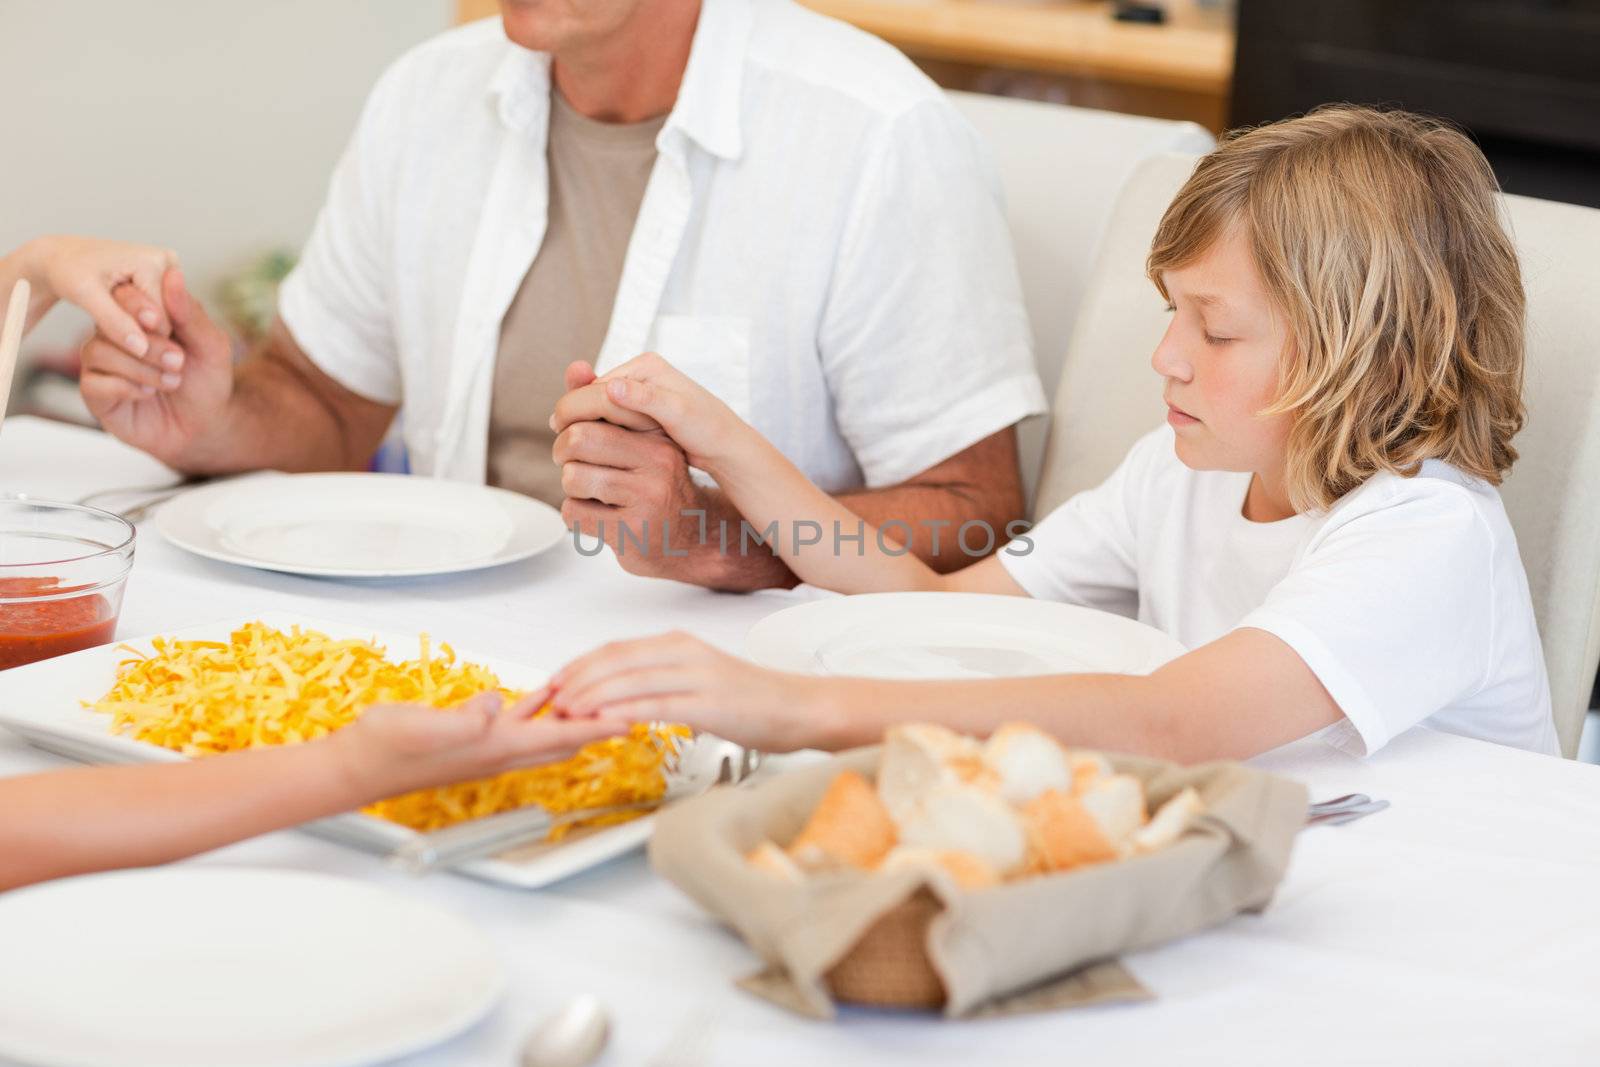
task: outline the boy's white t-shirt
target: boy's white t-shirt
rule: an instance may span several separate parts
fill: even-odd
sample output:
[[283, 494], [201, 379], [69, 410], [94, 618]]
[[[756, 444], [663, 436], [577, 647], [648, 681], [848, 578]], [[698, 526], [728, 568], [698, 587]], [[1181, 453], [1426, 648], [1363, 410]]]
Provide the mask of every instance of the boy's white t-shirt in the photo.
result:
[[1548, 754], [1558, 753], [1545, 666], [1524, 571], [1508, 519], [1496, 489], [1442, 462], [1428, 460], [1414, 478], [1380, 473], [1324, 511], [1269, 523], [1250, 522], [1241, 514], [1251, 474], [1190, 470], [1175, 455], [1173, 430], [1165, 426], [1141, 439], [1107, 481], [1070, 499], [1000, 553], [1005, 569], [1030, 595], [1131, 614], [1194, 649], [1243, 626], [1271, 632], [1297, 651], [1346, 715], [1324, 737], [1345, 750], [1367, 755], [1415, 724]]

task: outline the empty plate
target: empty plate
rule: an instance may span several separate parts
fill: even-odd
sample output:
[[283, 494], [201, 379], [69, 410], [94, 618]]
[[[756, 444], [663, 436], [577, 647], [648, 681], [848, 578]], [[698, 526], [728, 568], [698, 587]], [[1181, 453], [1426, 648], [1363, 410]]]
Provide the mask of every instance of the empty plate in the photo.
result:
[[746, 639], [746, 656], [768, 667], [803, 673], [907, 679], [998, 677], [1091, 672], [1146, 674], [1187, 651], [1175, 639], [1152, 627], [1124, 617], [1084, 607], [1018, 597], [955, 593], [888, 593], [833, 598], [799, 605], [773, 614], [753, 627]]
[[373, 578], [444, 574], [484, 568], [527, 558], [555, 545], [568, 533], [557, 510], [532, 498], [497, 488], [405, 475], [351, 473], [285, 474], [265, 473], [204, 486], [178, 496], [157, 512], [156, 527], [170, 542], [206, 558], [276, 571], [326, 577]]
[[183, 866], [86, 876], [0, 895], [0, 1056], [38, 1067], [349, 1067], [388, 1060], [442, 1042], [479, 1020], [497, 1003], [505, 987], [505, 970], [486, 939], [466, 921], [431, 905], [351, 880], [306, 872]]

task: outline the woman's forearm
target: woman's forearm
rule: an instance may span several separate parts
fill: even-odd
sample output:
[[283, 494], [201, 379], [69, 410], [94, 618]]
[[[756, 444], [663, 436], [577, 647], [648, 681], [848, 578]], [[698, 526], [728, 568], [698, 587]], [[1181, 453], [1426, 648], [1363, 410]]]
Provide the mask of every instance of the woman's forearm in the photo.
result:
[[362, 795], [362, 785], [346, 773], [332, 738], [307, 744], [251, 751], [181, 763], [119, 767], [82, 768], [0, 780], [0, 890], [56, 877], [167, 862], [263, 833], [352, 809], [376, 798]]
[[30, 332], [59, 299], [46, 282], [40, 259], [44, 253], [43, 239], [37, 239], [27, 243], [0, 259], [0, 310], [5, 306], [17, 281], [28, 280], [30, 287], [30, 299], [24, 323], [24, 333]]

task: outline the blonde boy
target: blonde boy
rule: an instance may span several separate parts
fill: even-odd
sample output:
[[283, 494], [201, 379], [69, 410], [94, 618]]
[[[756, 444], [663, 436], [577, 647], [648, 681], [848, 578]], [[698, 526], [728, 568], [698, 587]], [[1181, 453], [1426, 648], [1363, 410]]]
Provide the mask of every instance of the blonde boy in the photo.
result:
[[[678, 635], [608, 647], [572, 663], [554, 678], [556, 706], [572, 716], [681, 720], [760, 747], [845, 746], [874, 739], [900, 719], [934, 719], [976, 734], [1023, 714], [1072, 743], [1193, 760], [1252, 755], [1315, 732], [1356, 753], [1370, 753], [1416, 723], [1550, 754], [1557, 750], [1544, 665], [1524, 572], [1496, 487], [1516, 457], [1511, 440], [1522, 424], [1523, 296], [1515, 252], [1500, 222], [1495, 180], [1480, 151], [1449, 126], [1405, 113], [1337, 106], [1233, 136], [1201, 161], [1160, 222], [1148, 268], [1173, 317], [1151, 363], [1163, 379], [1168, 424], [1140, 440], [1108, 481], [1060, 506], [1029, 534], [1033, 551], [1007, 551], [944, 577], [909, 556], [881, 553], [821, 554], [786, 545], [786, 562], [808, 582], [847, 592], [938, 589], [1030, 595], [1101, 607], [1136, 602], [1138, 614], [1193, 650], [1147, 677], [1088, 675], [934, 683], [802, 678], [765, 672]], [[757, 526], [801, 520], [856, 525], [722, 406], [647, 356], [597, 384], [581, 403], [658, 422]]]

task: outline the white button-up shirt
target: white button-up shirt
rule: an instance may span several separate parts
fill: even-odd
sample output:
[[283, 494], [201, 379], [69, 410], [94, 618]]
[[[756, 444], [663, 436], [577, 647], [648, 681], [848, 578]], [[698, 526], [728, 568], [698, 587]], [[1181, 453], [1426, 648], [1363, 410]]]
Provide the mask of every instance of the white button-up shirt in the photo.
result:
[[[601, 373], [646, 350], [656, 351], [728, 402], [826, 491], [894, 485], [1045, 407], [996, 180], [976, 134], [928, 79], [886, 44], [786, 0], [705, 0], [678, 99], [658, 138], [658, 154], [632, 234], [606, 340], [594, 359]], [[403, 431], [413, 471], [460, 480], [484, 480], [493, 368], [501, 319], [540, 247], [546, 224], [550, 57], [509, 43], [497, 19], [446, 32], [399, 59], [375, 86], [301, 261], [281, 290], [280, 314], [302, 348], [329, 376], [360, 395], [403, 407]]]

